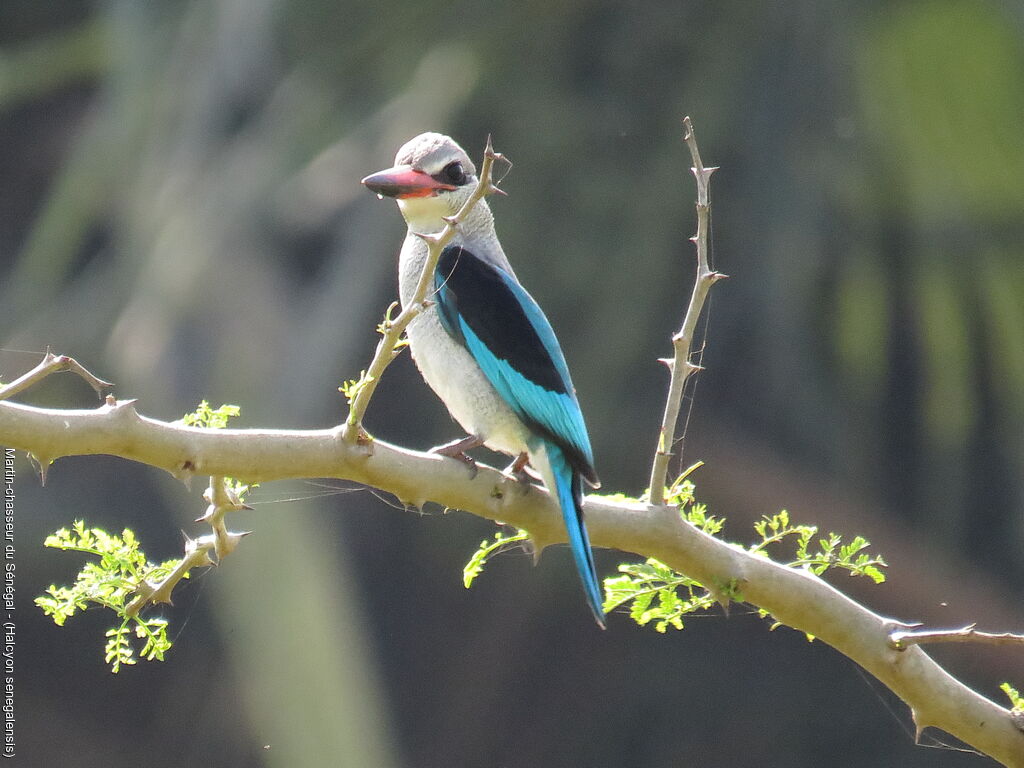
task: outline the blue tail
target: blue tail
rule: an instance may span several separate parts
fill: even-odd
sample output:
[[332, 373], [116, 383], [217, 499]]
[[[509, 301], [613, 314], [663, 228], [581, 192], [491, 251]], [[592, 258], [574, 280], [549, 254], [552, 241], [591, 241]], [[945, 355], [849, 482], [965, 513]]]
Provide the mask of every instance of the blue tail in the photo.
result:
[[588, 603], [599, 626], [605, 628], [605, 616], [602, 606], [602, 596], [589, 539], [583, 519], [581, 476], [569, 463], [560, 447], [545, 440], [545, 446], [557, 488], [551, 490], [557, 497], [566, 527], [570, 546]]

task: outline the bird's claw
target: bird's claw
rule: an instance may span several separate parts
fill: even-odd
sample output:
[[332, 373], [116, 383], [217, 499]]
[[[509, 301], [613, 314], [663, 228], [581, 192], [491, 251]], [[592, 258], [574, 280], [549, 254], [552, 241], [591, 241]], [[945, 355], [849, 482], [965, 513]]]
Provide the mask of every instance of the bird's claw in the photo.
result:
[[481, 439], [475, 436], [469, 436], [469, 437], [457, 440], [450, 443], [432, 448], [429, 452], [458, 460], [468, 466], [471, 472], [470, 480], [475, 478], [479, 472], [475, 459], [464, 452], [483, 443]]
[[530, 485], [533, 479], [529, 472], [525, 469], [529, 462], [529, 458], [527, 452], [523, 452], [505, 469], [505, 474], [510, 476], [523, 485]]

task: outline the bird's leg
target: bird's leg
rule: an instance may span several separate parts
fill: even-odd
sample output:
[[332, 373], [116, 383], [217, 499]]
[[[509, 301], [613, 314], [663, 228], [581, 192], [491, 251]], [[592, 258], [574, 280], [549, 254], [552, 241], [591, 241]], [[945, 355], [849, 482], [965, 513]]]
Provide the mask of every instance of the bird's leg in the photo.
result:
[[467, 437], [455, 440], [449, 443], [431, 448], [430, 452], [459, 460], [468, 466], [472, 472], [472, 477], [475, 477], [477, 473], [476, 461], [470, 456], [465, 453], [465, 451], [478, 447], [484, 443], [483, 439], [474, 435], [469, 435]]
[[505, 471], [505, 473], [514, 477], [519, 482], [525, 484], [529, 484], [532, 479], [530, 475], [525, 468], [529, 462], [529, 457], [526, 451], [520, 453], [518, 457], [513, 461]]

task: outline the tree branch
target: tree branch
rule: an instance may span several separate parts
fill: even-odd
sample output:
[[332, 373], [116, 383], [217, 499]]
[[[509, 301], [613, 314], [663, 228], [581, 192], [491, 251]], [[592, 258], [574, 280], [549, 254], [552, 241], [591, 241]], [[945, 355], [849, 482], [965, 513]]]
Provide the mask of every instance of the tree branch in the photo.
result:
[[[524, 485], [483, 464], [471, 480], [462, 466], [436, 455], [416, 452], [376, 441], [372, 454], [342, 438], [344, 426], [314, 431], [207, 429], [162, 422], [139, 415], [132, 401], [119, 401], [91, 410], [47, 409], [0, 401], [0, 443], [50, 460], [65, 456], [108, 454], [158, 467], [185, 481], [196, 473], [262, 482], [288, 478], [326, 477], [354, 481], [382, 489], [417, 507], [430, 501], [529, 530], [539, 547], [566, 540], [557, 506], [543, 489]], [[707, 535], [681, 520], [675, 509], [588, 496], [584, 507], [593, 544], [653, 557], [709, 586], [735, 584], [743, 600], [767, 611], [778, 621], [826, 642], [877, 677], [909, 705], [918, 729], [938, 727], [1007, 765], [1024, 767], [1024, 734], [1014, 726], [1010, 712], [957, 681], [915, 644], [900, 652], [889, 646], [889, 635], [908, 625], [876, 615], [807, 571], [788, 568]]]
[[35, 368], [9, 383], [0, 387], [0, 401], [5, 400], [27, 389], [55, 372], [70, 371], [80, 376], [102, 397], [103, 390], [111, 388], [113, 384], [100, 379], [92, 374], [74, 359], [64, 355], [56, 355], [48, 348], [43, 359]]
[[684, 138], [689, 148], [694, 165], [691, 169], [696, 179], [697, 189], [697, 234], [690, 240], [695, 244], [697, 260], [697, 272], [688, 307], [681, 328], [672, 338], [674, 358], [662, 360], [670, 369], [670, 384], [649, 482], [651, 503], [664, 503], [667, 473], [675, 440], [675, 430], [686, 380], [700, 368], [689, 360], [695, 328], [711, 285], [727, 276], [711, 270], [708, 261], [708, 229], [710, 212], [709, 191], [710, 177], [717, 167], [706, 168], [702, 162], [690, 118], [683, 119], [685, 129]]
[[898, 629], [890, 633], [888, 640], [890, 647], [896, 650], [901, 651], [913, 645], [918, 645], [928, 643], [974, 643], [994, 645], [1024, 645], [1024, 634], [1004, 633], [990, 633], [977, 630], [975, 623], [959, 629], [943, 630], [918, 630], [911, 628]]

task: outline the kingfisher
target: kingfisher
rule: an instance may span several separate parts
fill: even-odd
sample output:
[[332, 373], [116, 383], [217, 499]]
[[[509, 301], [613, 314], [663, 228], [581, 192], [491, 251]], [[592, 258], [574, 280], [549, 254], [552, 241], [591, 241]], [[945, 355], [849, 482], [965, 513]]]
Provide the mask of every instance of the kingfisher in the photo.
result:
[[[481, 445], [515, 457], [510, 470], [521, 478], [528, 463], [538, 474], [560, 507], [574, 561], [590, 608], [600, 628], [606, 627], [600, 588], [583, 513], [582, 492], [584, 480], [593, 488], [599, 486], [589, 437], [564, 356], [551, 325], [541, 308], [518, 280], [498, 240], [491, 211], [485, 199], [480, 199], [459, 223], [454, 238], [440, 253], [425, 309], [408, 325], [407, 338], [416, 367], [468, 436], [433, 450], [440, 454], [474, 464], [465, 452]], [[397, 151], [394, 166], [368, 176], [361, 181], [372, 192], [395, 199], [409, 228], [399, 256], [399, 289], [403, 308], [412, 301], [429, 252], [421, 236], [440, 233], [479, 185], [476, 167], [461, 146], [446, 135], [428, 131], [410, 140]]]

